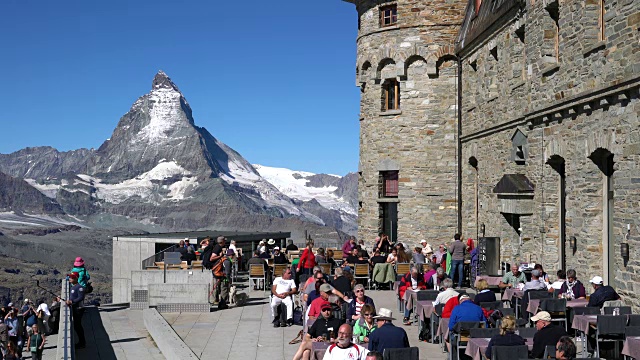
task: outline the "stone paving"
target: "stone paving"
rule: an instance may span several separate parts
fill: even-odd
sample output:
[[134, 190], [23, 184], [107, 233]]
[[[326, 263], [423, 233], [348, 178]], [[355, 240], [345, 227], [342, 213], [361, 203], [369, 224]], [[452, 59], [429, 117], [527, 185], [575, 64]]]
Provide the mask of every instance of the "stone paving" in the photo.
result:
[[[293, 339], [301, 329], [300, 325], [286, 328], [272, 328], [270, 308], [262, 291], [249, 291], [250, 301], [243, 307], [232, 308], [227, 310], [201, 314], [187, 313], [166, 313], [162, 314], [167, 321], [198, 357], [233, 360], [250, 359], [263, 360], [292, 359], [299, 345], [289, 345], [289, 341]], [[401, 322], [402, 316], [398, 311], [394, 291], [366, 291], [367, 295], [373, 298], [377, 308], [384, 307], [394, 310], [395, 324], [403, 327], [407, 332], [412, 346], [419, 346], [421, 358], [438, 359], [446, 359], [446, 354], [441, 351], [440, 346], [418, 341], [418, 326], [403, 326]]]

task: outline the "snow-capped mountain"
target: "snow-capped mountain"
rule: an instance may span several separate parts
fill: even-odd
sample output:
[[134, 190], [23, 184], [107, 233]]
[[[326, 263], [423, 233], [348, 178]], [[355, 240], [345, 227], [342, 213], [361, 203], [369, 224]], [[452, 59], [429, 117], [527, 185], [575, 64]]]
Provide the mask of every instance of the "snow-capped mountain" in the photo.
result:
[[101, 220], [108, 214], [159, 226], [167, 230], [189, 230], [207, 228], [245, 230], [287, 230], [300, 233], [307, 229], [319, 233], [354, 232], [357, 213], [355, 208], [357, 180], [353, 174], [342, 177], [252, 165], [238, 153], [217, 139], [204, 128], [196, 126], [189, 104], [178, 88], [165, 73], [159, 71], [153, 79], [151, 91], [138, 99], [121, 119], [110, 137], [97, 150], [89, 149], [61, 152], [49, 147], [29, 148], [5, 155], [0, 153], [0, 172], [26, 180], [20, 183], [34, 188], [60, 206], [68, 216], [83, 216], [87, 222], [99, 215]]

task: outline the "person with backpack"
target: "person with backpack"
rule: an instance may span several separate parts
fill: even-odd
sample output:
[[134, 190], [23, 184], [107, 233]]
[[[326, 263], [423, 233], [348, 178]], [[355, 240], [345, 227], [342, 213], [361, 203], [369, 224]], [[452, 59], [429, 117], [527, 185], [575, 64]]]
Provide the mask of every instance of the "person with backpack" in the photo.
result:
[[[223, 256], [222, 250], [225, 244], [225, 236], [219, 236], [215, 243], [209, 243], [203, 252], [202, 259], [203, 268], [207, 269], [212, 271], [212, 286], [211, 295], [216, 293], [217, 286], [218, 284], [218, 280], [215, 275], [216, 267], [220, 275], [222, 273], [220, 269], [222, 266], [221, 260]], [[219, 303], [219, 298], [216, 298], [214, 294], [214, 303]]]
[[76, 257], [74, 262], [74, 266], [70, 273], [74, 273], [75, 272], [79, 274], [78, 282], [85, 290], [85, 294], [89, 294], [89, 293], [93, 292], [93, 288], [89, 282], [90, 276], [85, 266], [85, 262], [82, 257]]
[[30, 351], [32, 356], [31, 359], [36, 360], [42, 360], [42, 355], [44, 347], [46, 340], [45, 336], [39, 332], [38, 326], [36, 323], [32, 328], [32, 334], [28, 338], [27, 343], [27, 347]]
[[218, 310], [223, 310], [228, 308], [229, 297], [233, 266], [232, 261], [233, 256], [235, 255], [233, 249], [228, 249], [226, 255], [221, 258], [219, 262], [221, 266], [213, 268], [213, 277], [216, 279], [217, 285], [214, 292], [214, 297], [219, 299]]

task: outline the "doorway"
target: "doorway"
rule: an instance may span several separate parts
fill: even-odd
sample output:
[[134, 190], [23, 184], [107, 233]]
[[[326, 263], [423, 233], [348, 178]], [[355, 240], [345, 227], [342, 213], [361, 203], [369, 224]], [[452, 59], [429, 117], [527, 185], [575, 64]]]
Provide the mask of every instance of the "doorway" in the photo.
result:
[[393, 243], [393, 242], [397, 241], [398, 215], [398, 202], [385, 202], [380, 204], [380, 209], [381, 231], [389, 236], [389, 240]]

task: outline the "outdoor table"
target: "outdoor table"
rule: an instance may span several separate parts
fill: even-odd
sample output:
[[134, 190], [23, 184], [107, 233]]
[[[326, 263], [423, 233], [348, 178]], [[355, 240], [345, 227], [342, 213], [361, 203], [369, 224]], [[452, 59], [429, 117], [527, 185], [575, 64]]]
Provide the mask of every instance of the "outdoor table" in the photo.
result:
[[[588, 300], [584, 299], [577, 299], [573, 300], [567, 300], [566, 305], [567, 308], [586, 307], [588, 303]], [[527, 311], [532, 314], [536, 314], [538, 312], [541, 301], [541, 299], [531, 299], [528, 304]]]
[[322, 360], [326, 351], [326, 349], [330, 346], [331, 342], [312, 342], [312, 350], [310, 355], [310, 359], [313, 360]]
[[434, 305], [434, 301], [426, 300], [424, 301], [416, 301], [415, 308], [416, 308], [416, 312], [419, 317], [419, 319], [426, 322], [427, 321], [431, 318], [431, 314], [432, 314], [435, 307]]
[[[470, 338], [466, 345], [465, 354], [470, 357], [474, 360], [480, 360], [484, 358], [484, 355], [491, 339], [489, 338]], [[530, 351], [533, 347], [533, 338], [525, 338], [526, 345], [527, 345]]]
[[518, 289], [510, 288], [506, 288], [502, 297], [502, 300], [507, 301], [511, 301], [514, 297], [519, 298], [521, 299], [524, 293], [524, 291]]
[[501, 276], [492, 276], [484, 275], [480, 275], [476, 277], [476, 281], [482, 279], [486, 280], [489, 286], [498, 286], [500, 282], [501, 282], [503, 277]]
[[409, 289], [407, 289], [404, 294], [404, 298], [403, 298], [405, 305], [405, 309], [410, 309], [414, 310], [414, 306], [416, 301], [417, 301], [417, 290]]
[[578, 336], [578, 331], [581, 337], [583, 346], [582, 351], [582, 357], [586, 357], [586, 353], [587, 349], [586, 344], [586, 339], [590, 329], [591, 325], [595, 325], [597, 322], [597, 315], [575, 315], [572, 324], [572, 328], [577, 330], [576, 336]]
[[437, 331], [435, 336], [442, 336], [442, 341], [448, 340], [449, 334], [449, 324], [450, 318], [440, 318]]
[[640, 337], [627, 337], [624, 343], [624, 345], [621, 353], [624, 355], [631, 357], [635, 359], [640, 359]]

